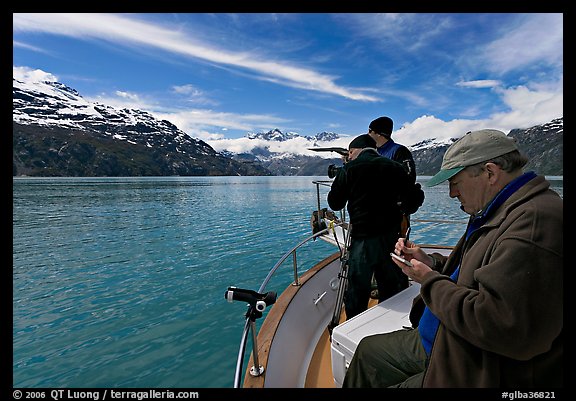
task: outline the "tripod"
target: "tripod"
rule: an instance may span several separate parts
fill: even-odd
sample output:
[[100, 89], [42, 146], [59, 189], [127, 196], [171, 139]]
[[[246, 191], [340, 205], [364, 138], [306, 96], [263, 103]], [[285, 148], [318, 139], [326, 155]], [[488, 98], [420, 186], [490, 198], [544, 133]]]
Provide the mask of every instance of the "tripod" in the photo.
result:
[[351, 239], [352, 224], [348, 224], [348, 229], [345, 233], [344, 246], [340, 260], [341, 260], [341, 264], [340, 271], [338, 276], [339, 280], [339, 284], [335, 306], [331, 321], [328, 325], [328, 330], [331, 338], [333, 329], [339, 324], [344, 297], [347, 286], [347, 278], [349, 254], [349, 250]]

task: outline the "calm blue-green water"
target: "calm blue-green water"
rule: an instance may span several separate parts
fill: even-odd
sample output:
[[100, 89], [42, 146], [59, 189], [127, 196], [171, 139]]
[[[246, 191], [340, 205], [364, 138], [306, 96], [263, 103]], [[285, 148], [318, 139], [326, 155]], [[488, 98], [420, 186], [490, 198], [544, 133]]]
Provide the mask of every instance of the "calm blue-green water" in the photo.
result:
[[[155, 178], [13, 178], [13, 387], [41, 387], [159, 387], [187, 388], [232, 387], [240, 338], [244, 324], [245, 303], [227, 303], [223, 294], [230, 285], [257, 290], [267, 273], [288, 250], [311, 234], [309, 218], [316, 205], [316, 189], [311, 177], [163, 177]], [[412, 219], [439, 219], [465, 222], [467, 217], [447, 195], [446, 185], [426, 189], [426, 201]], [[445, 227], [436, 224], [414, 222], [411, 237], [417, 242], [454, 244], [466, 226], [458, 224]], [[298, 255], [302, 271], [337, 249], [321, 241], [306, 244]], [[266, 289], [281, 292], [293, 279], [290, 259]], [[321, 190], [322, 207], [326, 207], [327, 186]], [[563, 180], [555, 180], [555, 189], [562, 194]]]

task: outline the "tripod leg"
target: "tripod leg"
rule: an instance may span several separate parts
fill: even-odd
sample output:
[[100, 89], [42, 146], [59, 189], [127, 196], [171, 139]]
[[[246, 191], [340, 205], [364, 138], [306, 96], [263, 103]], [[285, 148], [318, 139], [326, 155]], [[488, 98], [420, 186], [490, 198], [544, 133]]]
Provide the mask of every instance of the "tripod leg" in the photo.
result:
[[344, 295], [346, 291], [347, 283], [347, 261], [343, 261], [339, 275], [339, 285], [336, 300], [335, 306], [331, 321], [328, 326], [330, 337], [332, 333], [333, 328], [337, 326], [340, 322], [340, 318], [343, 304]]
[[341, 260], [341, 266], [339, 276], [339, 285], [338, 289], [336, 302], [332, 318], [328, 326], [328, 330], [331, 338], [333, 329], [339, 324], [344, 297], [346, 291], [347, 285], [347, 276], [349, 252], [351, 241], [351, 236], [352, 226], [353, 225], [349, 224], [348, 229], [345, 233], [345, 240], [343, 254]]

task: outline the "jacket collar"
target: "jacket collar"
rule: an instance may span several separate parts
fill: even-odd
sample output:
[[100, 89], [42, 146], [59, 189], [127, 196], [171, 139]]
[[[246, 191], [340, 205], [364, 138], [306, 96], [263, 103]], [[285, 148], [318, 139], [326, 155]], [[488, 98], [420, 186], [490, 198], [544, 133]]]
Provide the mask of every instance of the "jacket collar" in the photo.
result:
[[486, 223], [490, 218], [494, 216], [499, 207], [505, 203], [509, 198], [528, 182], [538, 176], [533, 171], [529, 171], [516, 178], [509, 183], [489, 202], [485, 208], [477, 213], [473, 216], [471, 216], [466, 234], [466, 239], [476, 230]]

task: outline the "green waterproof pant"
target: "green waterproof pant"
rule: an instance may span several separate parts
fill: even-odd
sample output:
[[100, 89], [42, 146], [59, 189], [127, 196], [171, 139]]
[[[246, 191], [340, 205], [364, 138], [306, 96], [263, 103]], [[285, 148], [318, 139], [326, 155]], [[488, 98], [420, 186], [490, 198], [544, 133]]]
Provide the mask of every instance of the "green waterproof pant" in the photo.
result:
[[423, 347], [418, 329], [406, 329], [387, 333], [368, 336], [360, 341], [354, 354], [344, 380], [343, 387], [354, 388], [383, 388], [388, 387], [421, 388], [427, 364], [427, 355]]

